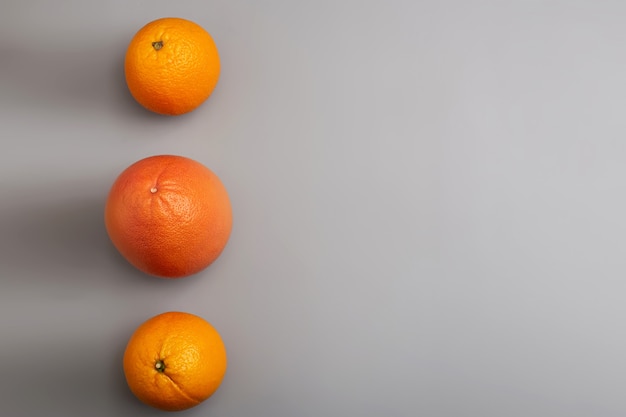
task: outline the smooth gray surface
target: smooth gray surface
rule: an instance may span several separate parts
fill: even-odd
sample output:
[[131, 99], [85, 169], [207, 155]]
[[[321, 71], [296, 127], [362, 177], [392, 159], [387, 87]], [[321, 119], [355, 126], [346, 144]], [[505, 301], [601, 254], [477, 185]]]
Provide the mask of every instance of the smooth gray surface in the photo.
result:
[[[126, 387], [121, 366], [122, 349], [135, 327], [150, 316], [169, 310], [185, 310], [205, 317], [221, 331], [229, 352], [229, 369], [221, 389], [205, 403], [184, 413], [189, 416], [276, 417], [335, 416], [521, 417], [536, 416], [626, 416], [625, 258], [626, 100], [626, 3], [617, 1], [232, 1], [4, 1], [0, 18], [0, 122], [3, 146], [0, 155], [0, 400], [2, 416], [164, 416], [136, 401]], [[161, 152], [191, 156], [217, 172], [229, 190], [234, 209], [234, 232], [224, 255], [204, 273], [175, 282], [146, 277], [129, 266], [109, 244], [102, 220], [105, 195], [116, 176], [133, 161]], [[222, 57], [222, 76], [211, 100], [191, 114], [171, 119], [151, 114], [135, 104], [125, 87], [122, 64], [127, 42], [144, 23], [164, 15], [193, 19], [214, 35]]]

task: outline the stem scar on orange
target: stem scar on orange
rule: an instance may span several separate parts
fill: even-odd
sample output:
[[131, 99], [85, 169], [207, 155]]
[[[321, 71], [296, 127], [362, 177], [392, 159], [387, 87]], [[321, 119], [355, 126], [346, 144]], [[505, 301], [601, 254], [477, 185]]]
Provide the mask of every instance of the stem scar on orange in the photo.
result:
[[126, 380], [130, 390], [137, 398], [146, 404], [165, 411], [180, 411], [199, 405], [217, 391], [225, 375], [227, 367], [227, 359], [226, 350], [221, 336], [211, 324], [199, 316], [184, 312], [166, 312], [150, 318], [139, 326], [128, 341], [123, 358], [123, 367]]
[[152, 21], [140, 29], [133, 37], [127, 49], [125, 59], [125, 72], [126, 82], [130, 92], [137, 102], [149, 110], [164, 115], [179, 115], [192, 111], [202, 104], [213, 92], [220, 75], [220, 60], [217, 47], [211, 35], [199, 25], [186, 19], [167, 17]]
[[216, 174], [200, 163], [190, 158], [174, 155], [156, 155], [137, 161], [124, 170], [113, 183], [106, 201], [104, 217], [107, 232], [113, 244], [126, 260], [140, 270], [149, 274], [165, 278], [180, 278], [194, 274], [206, 268], [218, 258], [228, 242], [232, 227], [232, 211], [227, 190]]

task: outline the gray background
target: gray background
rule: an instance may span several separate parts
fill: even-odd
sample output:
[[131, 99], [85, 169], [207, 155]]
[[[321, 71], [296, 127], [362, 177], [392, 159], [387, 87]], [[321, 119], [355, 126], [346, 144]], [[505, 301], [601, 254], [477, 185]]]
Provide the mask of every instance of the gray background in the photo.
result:
[[[220, 330], [229, 351], [229, 368], [220, 391], [185, 416], [447, 416], [626, 416], [625, 273], [626, 181], [626, 3], [619, 1], [256, 1], [252, 0], [192, 1], [3, 1], [0, 16], [0, 285], [0, 414], [10, 416], [153, 416], [166, 414], [140, 404], [126, 388], [121, 365], [123, 347], [136, 326], [152, 315], [173, 309], [202, 315]], [[228, 189], [234, 206], [234, 229], [228, 247], [216, 263], [198, 275], [177, 281], [158, 280], [135, 271], [112, 248], [103, 225], [104, 200], [115, 177], [133, 161], [161, 152], [190, 156], [216, 171]], [[123, 81], [123, 57], [130, 38], [146, 22], [165, 15], [194, 19], [214, 36], [222, 57], [222, 76], [211, 99], [193, 113], [172, 119], [148, 113], [132, 100]]]

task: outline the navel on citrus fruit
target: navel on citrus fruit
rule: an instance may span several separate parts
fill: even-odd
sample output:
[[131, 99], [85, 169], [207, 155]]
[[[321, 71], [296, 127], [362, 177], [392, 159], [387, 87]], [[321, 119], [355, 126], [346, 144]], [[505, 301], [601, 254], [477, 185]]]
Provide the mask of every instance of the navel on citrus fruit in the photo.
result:
[[166, 312], [151, 318], [139, 326], [132, 335], [124, 352], [123, 367], [127, 383], [133, 394], [144, 403], [159, 409], [169, 411], [178, 411], [196, 406], [211, 396], [220, 386], [227, 368], [227, 358], [225, 346], [217, 330], [209, 323], [201, 317], [186, 312]]
[[172, 155], [158, 155], [145, 158], [126, 168], [117, 178], [110, 189], [105, 208], [105, 226], [111, 241], [118, 250], [132, 265], [149, 274], [166, 278], [178, 278], [194, 274], [206, 268], [220, 256], [228, 241], [232, 227], [232, 212], [229, 197], [224, 186], [216, 174], [200, 163], [187, 157]]
[[133, 97], [144, 107], [154, 112], [167, 115], [178, 115], [192, 111], [205, 101], [212, 93], [217, 83], [220, 72], [220, 62], [218, 50], [211, 35], [199, 25], [186, 19], [168, 17], [155, 20], [147, 24], [136, 33], [128, 46], [125, 58], [125, 74], [127, 85]]

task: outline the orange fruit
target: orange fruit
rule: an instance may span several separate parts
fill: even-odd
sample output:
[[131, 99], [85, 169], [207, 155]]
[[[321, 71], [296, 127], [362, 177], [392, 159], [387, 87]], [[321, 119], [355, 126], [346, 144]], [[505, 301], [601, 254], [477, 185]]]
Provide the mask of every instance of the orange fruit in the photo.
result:
[[131, 391], [139, 400], [153, 407], [168, 411], [179, 411], [196, 406], [211, 396], [219, 387], [224, 377], [227, 367], [227, 359], [226, 350], [220, 335], [212, 325], [201, 317], [186, 312], [166, 312], [151, 318], [139, 326], [132, 335], [126, 347], [123, 358], [123, 367], [126, 380]]
[[226, 189], [216, 174], [200, 163], [187, 157], [172, 155], [156, 155], [137, 161], [124, 170], [114, 182], [107, 197], [104, 214], [106, 230], [114, 246], [135, 267], [149, 274], [165, 278], [178, 278], [194, 274], [206, 268], [219, 257], [228, 242], [232, 227], [232, 212], [229, 197]]
[[199, 25], [186, 19], [168, 17], [155, 20], [147, 24], [136, 33], [130, 42], [125, 55], [125, 72], [126, 82], [131, 94], [142, 106], [156, 113], [167, 115], [178, 115], [192, 111], [203, 103], [212, 93], [217, 83], [220, 73], [220, 60], [217, 47], [211, 35]]

